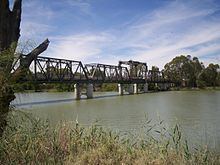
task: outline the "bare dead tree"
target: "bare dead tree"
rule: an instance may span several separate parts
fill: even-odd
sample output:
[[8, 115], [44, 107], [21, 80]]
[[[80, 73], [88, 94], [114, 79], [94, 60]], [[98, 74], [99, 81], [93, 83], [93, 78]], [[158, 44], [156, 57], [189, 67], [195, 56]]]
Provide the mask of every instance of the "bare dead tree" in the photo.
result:
[[[14, 93], [11, 87], [10, 86], [11, 78], [7, 79], [6, 77], [10, 77], [14, 80], [19, 79], [22, 75], [21, 73], [27, 70], [29, 67], [32, 61], [40, 54], [46, 50], [49, 44], [49, 40], [47, 38], [46, 40], [42, 42], [42, 43], [29, 53], [28, 53], [26, 58], [24, 60], [23, 65], [19, 66], [16, 71], [12, 74], [11, 72], [13, 63], [13, 60], [8, 60], [6, 65], [2, 63], [4, 62], [0, 60], [0, 136], [2, 136], [4, 130], [7, 125], [6, 117], [7, 117], [9, 110], [10, 103], [15, 97]], [[22, 0], [14, 0], [14, 2], [12, 10], [10, 10], [9, 5], [9, 0], [0, 0], [0, 57], [4, 55], [5, 57], [5, 52], [9, 50], [11, 52], [7, 55], [10, 56], [14, 56], [17, 45], [20, 35], [20, 27], [22, 8]], [[6, 76], [9, 75], [11, 76]]]

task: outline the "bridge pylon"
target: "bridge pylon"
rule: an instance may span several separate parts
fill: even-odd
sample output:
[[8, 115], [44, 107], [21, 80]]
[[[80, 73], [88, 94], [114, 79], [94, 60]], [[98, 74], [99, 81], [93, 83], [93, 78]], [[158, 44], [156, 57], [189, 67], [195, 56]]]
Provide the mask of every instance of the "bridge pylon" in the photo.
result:
[[80, 100], [81, 98], [81, 87], [79, 83], [76, 83], [74, 86], [74, 97], [76, 100]]
[[124, 84], [118, 84], [118, 93], [120, 96], [124, 95]]
[[148, 92], [148, 83], [145, 83], [143, 89], [145, 94], [146, 93]]
[[128, 88], [128, 92], [130, 95], [134, 94], [134, 85], [133, 84], [129, 84]]
[[87, 89], [86, 94], [88, 99], [94, 98], [93, 97], [93, 84], [92, 83], [88, 83], [87, 86], [87, 87], [86, 91]]

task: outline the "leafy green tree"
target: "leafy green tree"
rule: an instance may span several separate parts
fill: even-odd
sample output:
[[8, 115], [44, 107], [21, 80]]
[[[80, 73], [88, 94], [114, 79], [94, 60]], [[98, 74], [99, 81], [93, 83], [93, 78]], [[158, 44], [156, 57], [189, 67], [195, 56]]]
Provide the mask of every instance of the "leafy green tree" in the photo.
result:
[[220, 69], [218, 69], [217, 84], [217, 86], [220, 86]]
[[191, 62], [191, 68], [192, 66], [191, 74], [192, 72], [190, 79], [189, 78], [190, 83], [189, 81], [190, 86], [195, 87], [199, 86], [197, 84], [198, 77], [201, 72], [205, 67], [204, 67], [203, 63], [201, 63], [197, 57], [193, 57], [192, 61]]
[[198, 86], [197, 85], [196, 83], [199, 74], [204, 67], [202, 63], [200, 63], [197, 57], [193, 57], [193, 60], [190, 55], [186, 56], [182, 55], [176, 57], [170, 62], [165, 65], [164, 69], [164, 73], [165, 77], [173, 81], [177, 82], [181, 82], [183, 86], [194, 87]]
[[199, 74], [198, 79], [198, 83], [200, 87], [211, 86], [215, 86], [219, 84], [219, 70], [220, 66], [217, 64], [211, 64], [213, 63], [209, 64], [207, 68], [206, 68]]
[[151, 71], [151, 76], [153, 80], [154, 80], [158, 79], [159, 75], [159, 68], [156, 66], [152, 66]]

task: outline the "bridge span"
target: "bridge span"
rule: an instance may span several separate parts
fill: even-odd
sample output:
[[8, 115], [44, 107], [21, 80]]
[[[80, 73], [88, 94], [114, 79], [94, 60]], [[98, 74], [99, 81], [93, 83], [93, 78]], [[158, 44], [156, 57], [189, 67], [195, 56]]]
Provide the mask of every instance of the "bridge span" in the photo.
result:
[[[125, 85], [128, 86], [127, 90], [129, 94], [136, 94], [140, 91], [139, 86], [142, 86], [143, 92], [148, 92], [148, 84], [153, 83], [158, 86], [162, 90], [168, 90], [174, 83], [165, 77], [162, 71], [156, 70], [148, 70], [147, 64], [142, 62], [134, 61], [119, 61], [118, 65], [110, 65], [97, 63], [87, 64], [83, 65], [81, 61], [78, 61], [62, 59], [46, 57], [40, 56], [33, 60], [33, 61], [28, 69], [28, 73], [19, 80], [19, 82], [25, 82], [30, 81], [36, 83], [74, 83], [75, 90], [75, 98], [79, 100], [81, 97], [82, 91], [81, 93], [82, 84], [86, 84], [86, 92], [87, 98], [93, 98], [93, 92], [94, 84], [111, 83], [117, 83], [119, 95], [123, 95], [125, 90]], [[14, 72], [18, 66], [24, 66], [27, 61], [27, 56], [21, 54], [17, 59], [14, 64], [13, 68]]]

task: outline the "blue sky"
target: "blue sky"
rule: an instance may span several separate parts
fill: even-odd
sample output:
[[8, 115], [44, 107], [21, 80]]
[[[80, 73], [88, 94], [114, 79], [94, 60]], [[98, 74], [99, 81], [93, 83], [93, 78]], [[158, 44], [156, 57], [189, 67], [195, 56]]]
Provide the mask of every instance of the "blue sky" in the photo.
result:
[[137, 60], [147, 62], [149, 66], [156, 65], [161, 68], [174, 57], [182, 54], [196, 56], [206, 64], [211, 62], [220, 64], [220, 0], [23, 0], [23, 5], [21, 31], [21, 36], [20, 41], [22, 46], [28, 41], [39, 43], [48, 37], [51, 42], [47, 51], [41, 55], [61, 58], [65, 58], [75, 60], [80, 60], [84, 63], [91, 63], [95, 62], [111, 64], [117, 64], [119, 60]]

